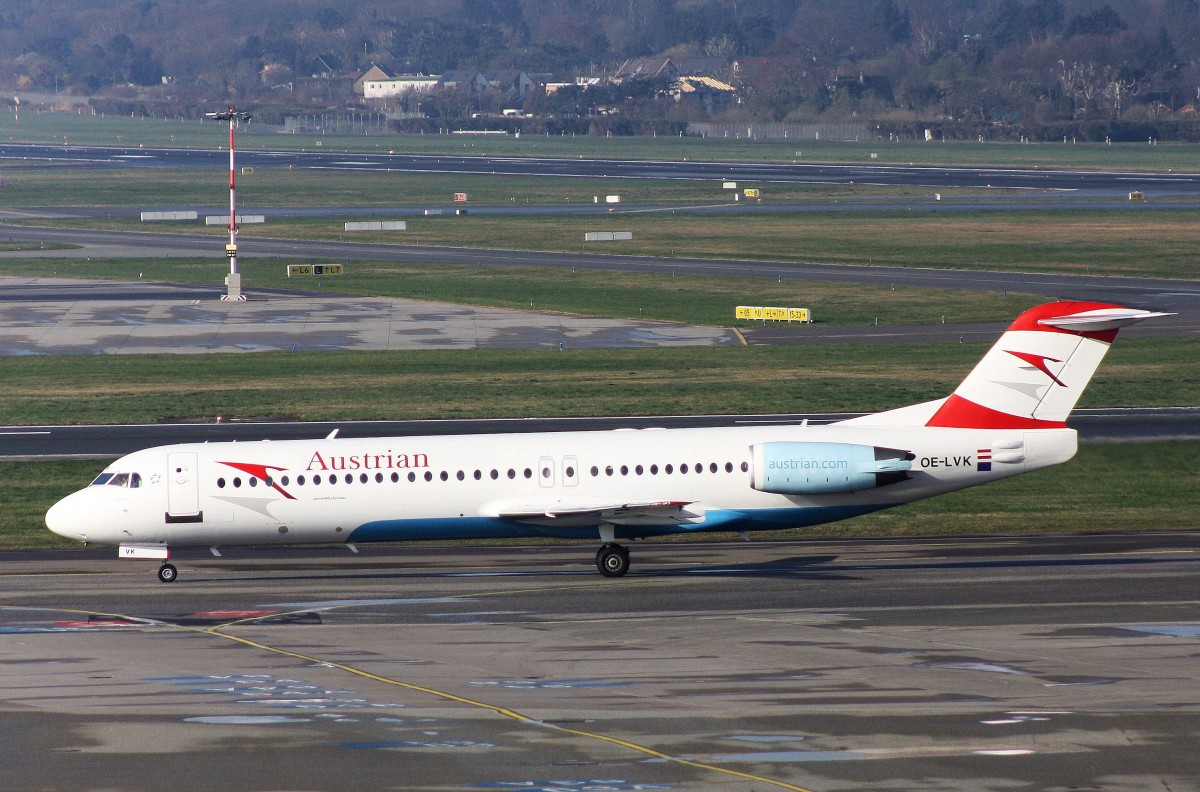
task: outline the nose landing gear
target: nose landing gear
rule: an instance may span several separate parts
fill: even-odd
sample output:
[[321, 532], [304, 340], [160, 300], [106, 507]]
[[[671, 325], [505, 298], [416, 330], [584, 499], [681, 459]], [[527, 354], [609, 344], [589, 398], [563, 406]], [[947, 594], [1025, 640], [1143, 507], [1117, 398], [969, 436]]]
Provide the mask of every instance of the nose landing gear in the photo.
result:
[[159, 580], [164, 583], [169, 583], [174, 582], [177, 578], [177, 570], [174, 565], [167, 563], [163, 563], [159, 568], [157, 574]]

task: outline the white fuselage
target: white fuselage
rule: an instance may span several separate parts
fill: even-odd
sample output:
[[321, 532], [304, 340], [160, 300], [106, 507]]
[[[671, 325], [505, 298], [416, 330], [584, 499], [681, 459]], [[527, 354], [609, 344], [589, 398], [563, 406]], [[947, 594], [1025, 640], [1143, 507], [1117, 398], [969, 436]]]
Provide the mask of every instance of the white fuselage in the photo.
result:
[[[173, 547], [325, 543], [537, 536], [627, 538], [704, 531], [747, 531], [801, 527], [843, 519], [1064, 462], [1076, 452], [1076, 433], [1069, 429], [973, 429], [841, 424], [745, 427], [218, 443], [165, 446], [132, 453], [114, 462], [94, 484], [63, 499], [47, 513], [47, 526], [64, 537], [95, 544]], [[907, 470], [877, 486], [841, 485], [841, 491], [796, 494], [762, 491], [752, 447], [775, 443], [784, 448], [869, 447], [906, 452]], [[801, 461], [800, 465], [834, 467], [845, 463]]]

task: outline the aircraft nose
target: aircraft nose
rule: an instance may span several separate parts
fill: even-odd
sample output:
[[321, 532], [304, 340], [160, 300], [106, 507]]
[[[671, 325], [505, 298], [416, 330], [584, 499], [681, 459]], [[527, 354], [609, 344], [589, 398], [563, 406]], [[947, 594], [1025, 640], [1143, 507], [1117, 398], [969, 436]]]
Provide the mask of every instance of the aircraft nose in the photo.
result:
[[85, 515], [79, 504], [78, 493], [73, 493], [55, 503], [47, 512], [45, 518], [46, 526], [50, 531], [63, 537], [77, 541], [87, 541]]

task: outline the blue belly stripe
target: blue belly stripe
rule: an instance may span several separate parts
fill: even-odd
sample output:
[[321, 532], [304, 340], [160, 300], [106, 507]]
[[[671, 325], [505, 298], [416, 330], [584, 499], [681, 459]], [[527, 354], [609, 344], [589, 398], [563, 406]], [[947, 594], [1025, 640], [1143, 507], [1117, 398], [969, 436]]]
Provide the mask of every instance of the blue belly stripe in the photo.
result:
[[[513, 520], [488, 517], [453, 517], [380, 520], [368, 522], [353, 530], [347, 538], [348, 542], [372, 542], [549, 537], [571, 539], [593, 539], [597, 537], [598, 525], [569, 527], [535, 526]], [[743, 510], [724, 510], [710, 509], [702, 523], [674, 526], [615, 526], [616, 538], [629, 539], [676, 534], [729, 531], [757, 531], [799, 528], [847, 519], [887, 508], [895, 504]]]

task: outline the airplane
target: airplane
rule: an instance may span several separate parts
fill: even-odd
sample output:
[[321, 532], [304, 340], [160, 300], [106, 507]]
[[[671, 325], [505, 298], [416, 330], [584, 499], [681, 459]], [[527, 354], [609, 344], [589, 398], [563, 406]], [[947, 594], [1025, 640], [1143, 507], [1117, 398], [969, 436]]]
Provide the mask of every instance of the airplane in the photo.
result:
[[596, 566], [601, 575], [620, 578], [630, 569], [630, 556], [622, 541], [665, 535], [794, 529], [845, 519], [1063, 463], [1077, 452], [1077, 434], [1064, 423], [1121, 327], [1166, 314], [1102, 303], [1062, 301], [1045, 304], [1021, 313], [949, 397], [831, 423], [719, 427], [340, 439], [335, 431], [323, 439], [179, 444], [143, 449], [115, 460], [90, 485], [61, 499], [45, 515], [49, 531], [86, 544], [118, 547], [119, 558], [159, 560], [158, 580], [175, 582], [178, 569], [168, 561], [172, 549], [202, 547], [293, 545], [404, 541], [547, 537], [599, 539]]

